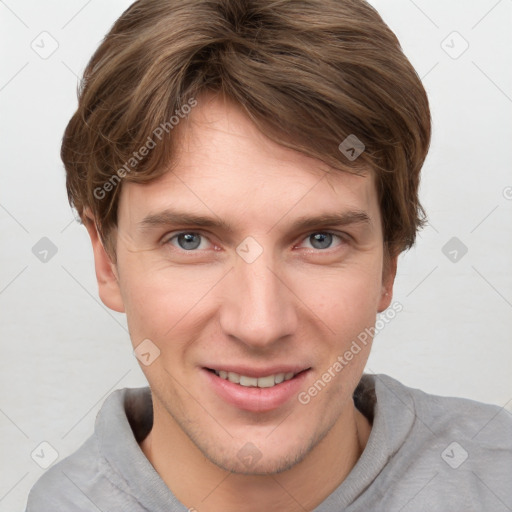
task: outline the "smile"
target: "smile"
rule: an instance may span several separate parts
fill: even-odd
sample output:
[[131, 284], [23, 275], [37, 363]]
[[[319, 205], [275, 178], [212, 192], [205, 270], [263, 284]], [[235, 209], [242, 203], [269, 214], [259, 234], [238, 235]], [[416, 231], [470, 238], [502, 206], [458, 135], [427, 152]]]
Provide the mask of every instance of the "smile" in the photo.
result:
[[229, 372], [221, 370], [213, 370], [215, 374], [221, 378], [244, 387], [250, 387], [269, 388], [291, 379], [297, 374], [293, 372], [279, 373], [262, 377], [251, 377], [239, 374], [231, 371]]
[[242, 410], [259, 413], [275, 410], [293, 400], [304, 387], [304, 383], [312, 369], [298, 366], [291, 367], [287, 366], [277, 366], [273, 368], [259, 369], [242, 366], [230, 368], [216, 369], [209, 367], [202, 367], [202, 374], [205, 379], [205, 385], [222, 401]]

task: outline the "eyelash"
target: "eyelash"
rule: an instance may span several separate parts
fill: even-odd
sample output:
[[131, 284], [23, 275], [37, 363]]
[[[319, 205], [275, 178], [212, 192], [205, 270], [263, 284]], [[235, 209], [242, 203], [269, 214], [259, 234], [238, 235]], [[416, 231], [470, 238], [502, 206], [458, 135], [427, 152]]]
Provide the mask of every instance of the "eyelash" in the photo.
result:
[[[302, 239], [305, 240], [316, 234], [328, 234], [339, 239], [341, 245], [349, 241], [349, 235], [335, 232], [327, 230], [328, 231], [312, 231]], [[170, 245], [171, 241], [181, 235], [186, 234], [193, 234], [201, 236], [203, 238], [207, 239], [208, 237], [204, 234], [198, 231], [182, 231], [174, 233], [170, 237], [166, 237], [163, 242], [164, 245]], [[174, 247], [182, 252], [187, 253], [196, 253], [201, 251], [198, 249], [186, 250], [179, 247]], [[318, 252], [318, 253], [327, 252], [333, 248], [331, 247], [327, 247], [329, 248], [323, 249], [307, 248], [311, 251]]]

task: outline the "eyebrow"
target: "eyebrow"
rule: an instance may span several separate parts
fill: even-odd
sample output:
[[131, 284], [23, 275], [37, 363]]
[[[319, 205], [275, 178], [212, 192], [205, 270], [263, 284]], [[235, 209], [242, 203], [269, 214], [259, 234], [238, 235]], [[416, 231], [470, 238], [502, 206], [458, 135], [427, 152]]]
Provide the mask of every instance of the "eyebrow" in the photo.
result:
[[[164, 226], [173, 226], [215, 228], [228, 232], [233, 232], [234, 230], [232, 225], [222, 219], [180, 211], [169, 208], [159, 212], [147, 215], [143, 220], [138, 223], [138, 227], [141, 231], [145, 231]], [[328, 212], [319, 214], [315, 216], [302, 216], [295, 219], [288, 228], [293, 231], [324, 226], [344, 226], [352, 224], [362, 223], [371, 226], [372, 222], [370, 217], [364, 210], [350, 210], [344, 212], [336, 213]]]

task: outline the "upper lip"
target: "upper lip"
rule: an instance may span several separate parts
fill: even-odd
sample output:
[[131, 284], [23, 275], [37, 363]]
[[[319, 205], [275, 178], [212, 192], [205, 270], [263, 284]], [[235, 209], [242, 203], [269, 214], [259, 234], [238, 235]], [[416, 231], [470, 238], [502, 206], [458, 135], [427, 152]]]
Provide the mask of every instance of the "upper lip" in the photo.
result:
[[244, 376], [256, 378], [264, 377], [281, 373], [288, 373], [292, 372], [296, 374], [311, 368], [310, 366], [304, 365], [292, 365], [288, 364], [284, 365], [275, 365], [262, 368], [257, 368], [253, 366], [241, 365], [227, 365], [221, 364], [217, 365], [213, 364], [204, 367], [211, 370], [233, 372]]

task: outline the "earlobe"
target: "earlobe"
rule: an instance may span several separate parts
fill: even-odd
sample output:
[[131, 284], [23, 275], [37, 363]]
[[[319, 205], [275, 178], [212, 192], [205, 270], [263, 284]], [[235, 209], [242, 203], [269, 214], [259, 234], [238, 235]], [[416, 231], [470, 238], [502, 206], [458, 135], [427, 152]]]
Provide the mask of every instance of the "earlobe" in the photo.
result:
[[379, 313], [383, 311], [389, 307], [391, 303], [393, 295], [393, 288], [395, 277], [396, 277], [397, 267], [398, 253], [392, 256], [390, 255], [385, 263], [383, 271], [382, 282], [381, 295], [379, 303], [378, 311]]
[[117, 270], [110, 257], [104, 247], [98, 232], [94, 218], [89, 209], [84, 210], [84, 216], [83, 220], [89, 234], [91, 240], [93, 251], [96, 277], [98, 285], [98, 290], [100, 298], [107, 307], [118, 312], [125, 312], [117, 274]]

